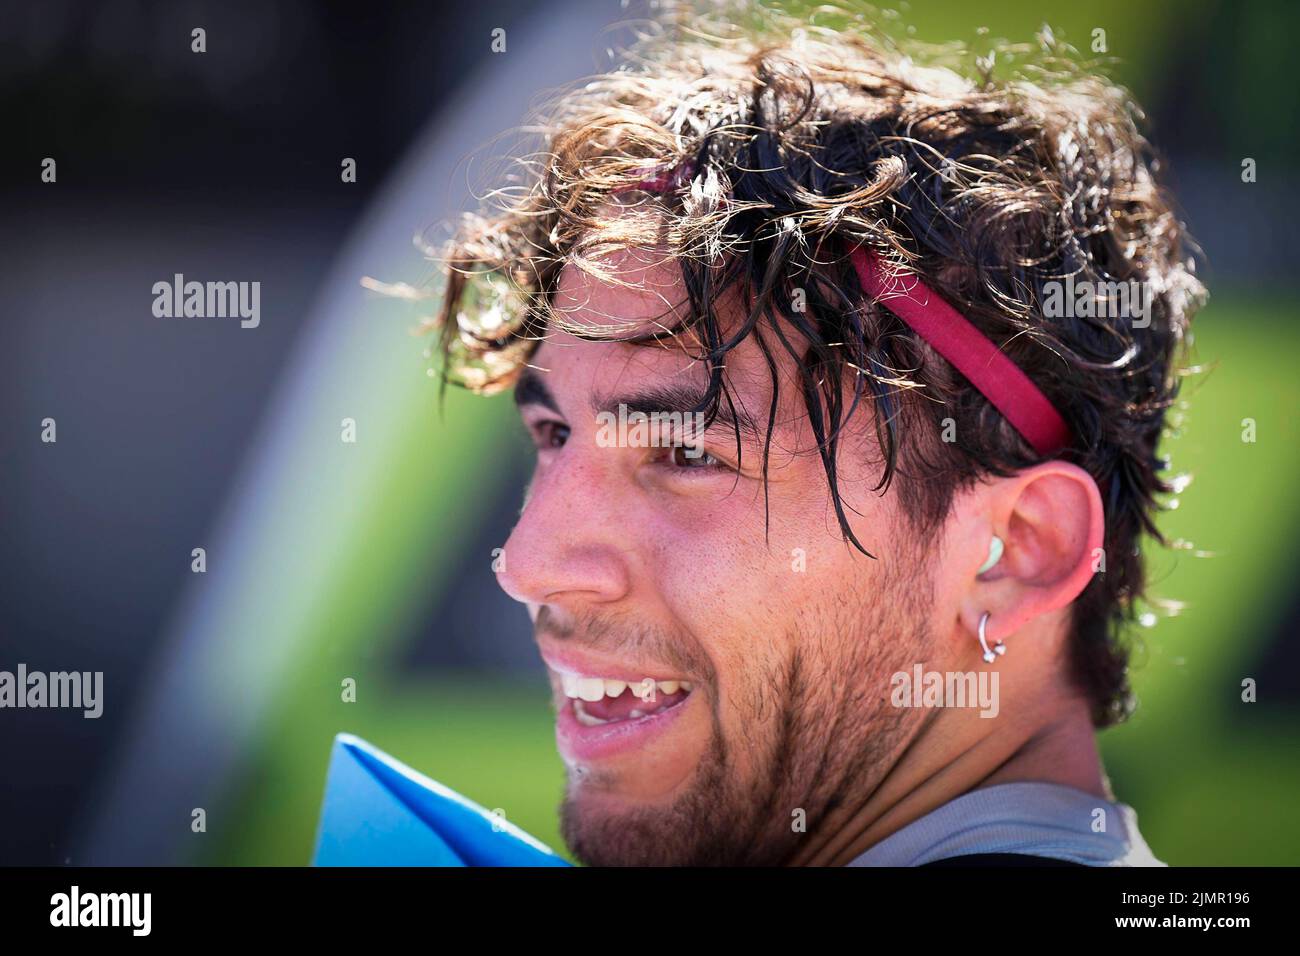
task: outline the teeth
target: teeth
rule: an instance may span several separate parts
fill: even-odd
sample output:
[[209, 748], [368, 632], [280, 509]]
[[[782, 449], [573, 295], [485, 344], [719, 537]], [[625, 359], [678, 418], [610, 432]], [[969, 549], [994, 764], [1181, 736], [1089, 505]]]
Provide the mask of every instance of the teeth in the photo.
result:
[[568, 698], [590, 702], [597, 702], [605, 697], [617, 698], [630, 688], [635, 696], [647, 703], [654, 703], [659, 695], [669, 696], [681, 692], [690, 692], [693, 688], [692, 682], [670, 680], [657, 682], [649, 678], [631, 683], [618, 679], [580, 676], [562, 672], [559, 676], [563, 693]]

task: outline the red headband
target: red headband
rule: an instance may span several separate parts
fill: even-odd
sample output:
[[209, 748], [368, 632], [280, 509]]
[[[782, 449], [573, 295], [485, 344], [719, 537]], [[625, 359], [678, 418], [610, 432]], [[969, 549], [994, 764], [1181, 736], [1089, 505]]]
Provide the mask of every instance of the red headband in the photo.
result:
[[[1041, 457], [1052, 457], [1067, 448], [1073, 440], [1067, 422], [1031, 379], [1008, 357], [961, 314], [916, 277], [902, 272], [887, 273], [879, 256], [860, 245], [849, 255], [864, 293], [887, 307], [969, 380], [972, 385], [991, 402]], [[681, 184], [689, 173], [689, 164], [667, 172], [661, 171], [638, 183], [636, 188], [661, 194]]]
[[1058, 411], [1025, 373], [1004, 353], [949, 304], [913, 275], [902, 273], [887, 273], [879, 257], [859, 245], [849, 256], [864, 292], [887, 307], [963, 374], [1001, 413], [1042, 457], [1051, 457], [1072, 444], [1070, 429]]

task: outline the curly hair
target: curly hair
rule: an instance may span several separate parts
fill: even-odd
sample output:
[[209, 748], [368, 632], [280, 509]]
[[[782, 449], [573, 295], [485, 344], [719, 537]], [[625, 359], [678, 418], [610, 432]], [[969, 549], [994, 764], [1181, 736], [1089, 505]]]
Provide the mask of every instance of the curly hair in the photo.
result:
[[[869, 408], [881, 456], [880, 493], [894, 485], [904, 514], [919, 530], [939, 528], [957, 492], [985, 476], [1007, 476], [1040, 460], [987, 399], [886, 308], [863, 295], [846, 254], [860, 243], [937, 290], [1030, 376], [1067, 419], [1075, 438], [1065, 456], [1093, 475], [1105, 500], [1105, 565], [1074, 604], [1070, 667], [1101, 728], [1131, 712], [1125, 633], [1146, 584], [1138, 542], [1145, 533], [1162, 542], [1153, 519], [1170, 484], [1158, 447], [1167, 412], [1177, 396], [1187, 324], [1206, 296], [1195, 274], [1194, 248], [1157, 179], [1159, 164], [1129, 93], [1094, 72], [1045, 29], [1037, 46], [1002, 45], [985, 58], [959, 47], [932, 48], [890, 37], [857, 15], [821, 12], [816, 23], [746, 6], [743, 28], [695, 17], [663, 16], [627, 50], [625, 66], [563, 92], [541, 112], [542, 150], [521, 160], [518, 181], [492, 193], [491, 209], [467, 216], [438, 258], [443, 281], [433, 326], [440, 330], [443, 380], [486, 392], [507, 388], [549, 331], [682, 344], [710, 373], [702, 409], [711, 419], [731, 396], [724, 369], [727, 353], [752, 336], [773, 372], [767, 444], [777, 412], [776, 354], [791, 356], [841, 529], [857, 548], [836, 484], [839, 435], [858, 407]], [[560, 272], [568, 264], [615, 284], [622, 281], [606, 264], [613, 251], [660, 248], [678, 266], [690, 309], [651, 335], [627, 336], [582, 326], [551, 307]], [[1076, 308], [1047, 308], [1049, 297], [1066, 281], [1083, 290], [1139, 282], [1150, 302], [1140, 319], [1117, 317], [1111, 293], [1089, 292]], [[738, 294], [745, 316], [738, 328], [723, 326], [714, 307], [728, 291]]]

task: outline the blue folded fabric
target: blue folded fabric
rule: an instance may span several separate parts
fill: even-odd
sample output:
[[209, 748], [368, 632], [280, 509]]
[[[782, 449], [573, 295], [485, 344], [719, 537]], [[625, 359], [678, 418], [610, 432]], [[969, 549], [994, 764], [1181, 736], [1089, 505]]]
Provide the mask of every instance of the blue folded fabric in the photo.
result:
[[550, 867], [571, 865], [533, 837], [457, 793], [405, 765], [356, 736], [341, 733], [334, 739], [313, 860], [315, 866], [481, 866]]

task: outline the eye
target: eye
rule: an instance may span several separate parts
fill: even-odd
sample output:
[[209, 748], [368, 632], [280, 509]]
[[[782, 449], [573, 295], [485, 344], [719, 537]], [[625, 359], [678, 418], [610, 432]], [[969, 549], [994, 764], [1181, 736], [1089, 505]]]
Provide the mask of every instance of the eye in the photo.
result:
[[673, 467], [683, 470], [697, 470], [720, 469], [726, 467], [720, 460], [706, 452], [683, 445], [678, 445], [669, 449], [669, 462]]
[[533, 426], [532, 430], [535, 443], [539, 450], [559, 449], [563, 447], [569, 437], [570, 427], [558, 421], [544, 421]]

